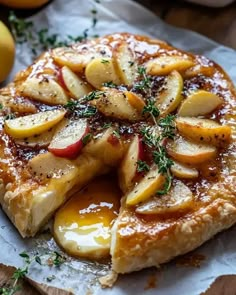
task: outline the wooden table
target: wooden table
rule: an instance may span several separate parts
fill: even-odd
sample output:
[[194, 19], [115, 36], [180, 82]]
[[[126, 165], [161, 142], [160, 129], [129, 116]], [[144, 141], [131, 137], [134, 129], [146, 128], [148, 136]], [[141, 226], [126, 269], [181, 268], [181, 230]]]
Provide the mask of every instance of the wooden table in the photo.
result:
[[[223, 44], [236, 49], [236, 2], [224, 8], [208, 8], [180, 1], [166, 0], [136, 0], [141, 4], [147, 7], [168, 23], [175, 26], [189, 29], [198, 32]], [[0, 6], [0, 18], [6, 22], [7, 22], [8, 9]], [[17, 11], [17, 15], [22, 16], [28, 16], [38, 11], [36, 8], [35, 10], [23, 11]]]
[[[142, 4], [151, 10], [168, 23], [175, 26], [192, 30], [202, 34], [217, 41], [218, 42], [236, 49], [236, 2], [233, 4], [225, 8], [207, 8], [179, 1], [167, 0], [136, 0], [141, 4]], [[219, 277], [210, 290], [203, 294], [205, 295], [231, 295], [235, 294], [234, 290], [236, 290], [236, 276], [225, 276]], [[33, 282], [25, 282], [21, 290], [18, 295], [33, 295], [40, 294], [61, 295], [72, 294], [55, 288], [49, 288], [44, 285], [37, 285]], [[8, 280], [14, 270], [11, 268], [7, 268], [0, 264], [0, 287], [3, 282]], [[0, 6], [0, 19], [7, 23], [7, 18], [9, 11], [7, 8]], [[40, 9], [35, 10], [21, 11], [16, 11], [16, 15], [23, 17], [29, 16], [39, 11]]]

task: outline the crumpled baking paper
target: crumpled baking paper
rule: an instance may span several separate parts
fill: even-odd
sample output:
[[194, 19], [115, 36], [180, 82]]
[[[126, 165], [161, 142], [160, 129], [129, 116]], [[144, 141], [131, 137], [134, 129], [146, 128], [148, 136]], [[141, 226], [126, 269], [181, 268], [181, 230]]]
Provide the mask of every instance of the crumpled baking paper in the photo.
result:
[[[178, 266], [173, 262], [167, 264], [158, 269], [149, 269], [127, 275], [120, 276], [114, 288], [102, 290], [96, 279], [100, 276], [104, 275], [109, 271], [109, 266], [70, 258], [59, 269], [40, 266], [36, 263], [32, 264], [30, 271], [30, 277], [45, 284], [48, 276], [57, 276], [50, 284], [59, 287], [72, 289], [78, 295], [88, 294], [101, 295], [105, 294], [122, 295], [144, 294], [149, 295], [159, 294], [164, 295], [198, 295], [207, 289], [210, 284], [219, 275], [236, 273], [236, 228], [234, 227], [216, 236], [194, 252], [205, 255], [206, 259], [201, 264], [200, 268]], [[196, 53], [203, 54], [219, 63], [236, 83], [236, 52], [232, 49], [220, 45], [196, 33], [170, 26], [149, 11], [133, 1], [127, 0], [101, 0], [99, 4], [93, 0], [89, 1], [85, 0], [55, 0], [42, 11], [31, 18], [38, 29], [48, 27], [52, 33], [58, 33], [62, 36], [71, 35], [76, 36], [81, 34], [83, 30], [91, 26], [91, 9], [96, 6], [99, 21], [92, 33], [100, 35], [117, 32], [126, 32], [149, 35], [166, 41], [174, 46]], [[18, 254], [24, 250], [34, 253], [37, 251], [41, 254], [58, 248], [49, 234], [44, 234], [32, 239], [23, 240], [3, 212], [0, 212], [0, 262], [9, 265], [22, 266], [22, 260]], [[18, 70], [23, 69], [31, 63], [31, 51], [26, 44], [17, 48], [17, 55], [14, 69], [10, 78], [11, 79]], [[156, 288], [151, 289], [147, 286], [150, 279], [156, 281]]]

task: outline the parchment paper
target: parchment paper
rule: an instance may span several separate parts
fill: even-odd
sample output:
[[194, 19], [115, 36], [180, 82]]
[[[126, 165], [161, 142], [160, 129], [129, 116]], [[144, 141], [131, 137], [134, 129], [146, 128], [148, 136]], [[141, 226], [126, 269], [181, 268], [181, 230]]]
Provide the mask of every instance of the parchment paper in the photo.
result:
[[[183, 267], [177, 267], [174, 262], [162, 266], [159, 270], [153, 269], [146, 270], [128, 275], [121, 276], [113, 289], [102, 290], [97, 282], [97, 277], [106, 274], [109, 268], [108, 266], [70, 259], [60, 269], [50, 268], [46, 266], [38, 266], [35, 262], [30, 269], [30, 274], [33, 279], [45, 283], [47, 276], [55, 274], [57, 278], [50, 283], [58, 287], [71, 288], [77, 294], [99, 294], [125, 295], [141, 294], [152, 295], [156, 294], [167, 295], [198, 295], [208, 287], [217, 276], [224, 274], [236, 274], [236, 228], [234, 227], [225, 232], [220, 234], [195, 251], [204, 255], [206, 258], [202, 263], [200, 268]], [[95, 1], [79, 0], [54, 0], [52, 4], [37, 15], [31, 18], [38, 29], [48, 27], [52, 31], [64, 36], [69, 34], [75, 36], [81, 34], [84, 29], [91, 25], [91, 9], [95, 5], [98, 11], [98, 24], [92, 33], [101, 35], [109, 33], [126, 31], [133, 33], [145, 34], [165, 40], [175, 46], [196, 53], [203, 54], [219, 63], [229, 74], [236, 83], [236, 52], [232, 49], [220, 45], [204, 37], [189, 31], [172, 27], [166, 24], [153, 14], [136, 3], [128, 0], [102, 0], [98, 5]], [[54, 250], [56, 246], [50, 235], [45, 234], [33, 239], [23, 240], [9, 221], [4, 213], [0, 212], [0, 262], [9, 265], [22, 266], [22, 261], [18, 254], [24, 250], [43, 253], [49, 250]], [[17, 48], [17, 56], [14, 70], [10, 78], [19, 70], [24, 68], [31, 62], [30, 55], [30, 49], [26, 46]], [[146, 288], [150, 277], [157, 282], [155, 289]]]

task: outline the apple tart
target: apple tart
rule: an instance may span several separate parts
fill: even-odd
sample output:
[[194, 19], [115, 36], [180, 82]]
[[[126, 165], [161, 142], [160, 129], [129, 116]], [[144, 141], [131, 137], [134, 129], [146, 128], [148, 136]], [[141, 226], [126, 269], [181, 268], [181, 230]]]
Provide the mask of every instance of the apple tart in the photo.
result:
[[[236, 200], [235, 196], [236, 174], [235, 144], [236, 118], [235, 89], [229, 77], [218, 65], [204, 57], [179, 50], [159, 40], [154, 40], [147, 37], [124, 33], [110, 35], [65, 47], [53, 49], [41, 55], [31, 66], [17, 74], [14, 81], [0, 91], [1, 113], [0, 147], [1, 151], [0, 167], [1, 191], [0, 200], [2, 207], [23, 237], [33, 237], [61, 206], [55, 218], [55, 238], [67, 251], [69, 246], [63, 243], [59, 229], [62, 225], [59, 216], [72, 216], [73, 206], [69, 203], [75, 198], [74, 194], [84, 187], [90, 188], [89, 182], [97, 176], [104, 174], [110, 183], [110, 176], [115, 170], [119, 187], [116, 191], [116, 208], [120, 202], [120, 211], [110, 215], [107, 234], [110, 238], [106, 244], [111, 255], [113, 272], [127, 273], [166, 262], [178, 255], [183, 254], [196, 248], [219, 232], [232, 226], [236, 221]], [[102, 191], [112, 193], [113, 189], [105, 184]], [[76, 198], [77, 204], [83, 201], [79, 193]], [[102, 211], [97, 210], [97, 221]], [[72, 200], [62, 206], [73, 195]], [[77, 250], [82, 247], [78, 241]], [[79, 214], [87, 208], [80, 209]]]

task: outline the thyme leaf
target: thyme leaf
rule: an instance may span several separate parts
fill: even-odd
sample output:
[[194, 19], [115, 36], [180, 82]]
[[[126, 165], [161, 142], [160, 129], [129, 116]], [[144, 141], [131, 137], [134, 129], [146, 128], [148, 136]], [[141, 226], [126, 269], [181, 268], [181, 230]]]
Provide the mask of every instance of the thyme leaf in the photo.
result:
[[137, 171], [140, 172], [148, 172], [150, 169], [149, 165], [144, 161], [138, 160], [137, 163]]

